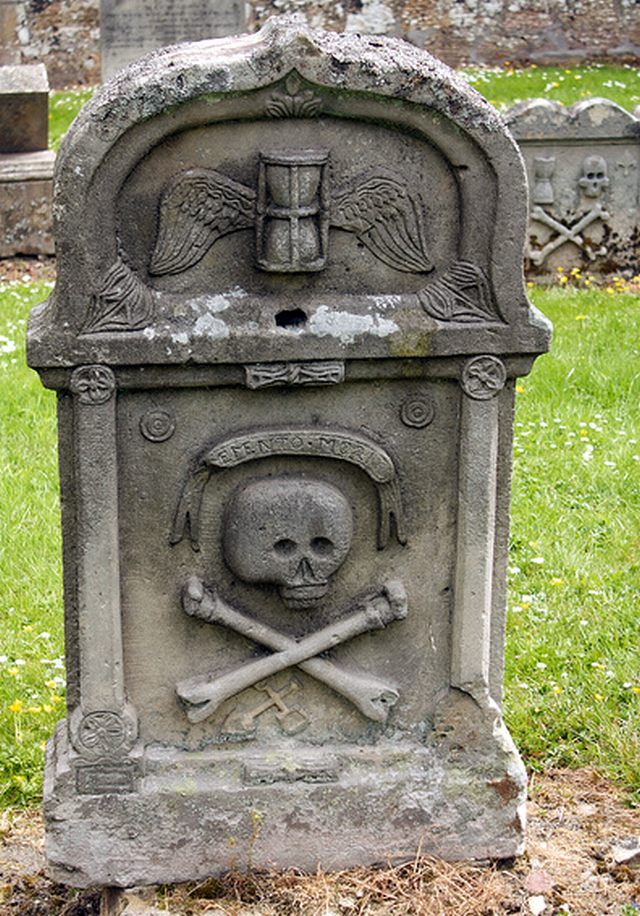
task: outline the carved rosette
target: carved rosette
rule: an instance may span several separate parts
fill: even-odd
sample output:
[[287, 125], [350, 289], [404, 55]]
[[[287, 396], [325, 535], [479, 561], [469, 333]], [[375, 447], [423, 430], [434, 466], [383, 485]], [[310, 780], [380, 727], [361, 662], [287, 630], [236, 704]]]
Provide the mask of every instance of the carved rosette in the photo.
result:
[[409, 397], [402, 404], [400, 410], [400, 418], [403, 424], [411, 428], [423, 428], [429, 425], [433, 421], [435, 414], [435, 409], [432, 403], [424, 397]]
[[110, 400], [116, 388], [116, 382], [115, 375], [109, 367], [100, 365], [79, 366], [71, 375], [70, 388], [81, 404], [97, 406]]
[[475, 400], [489, 400], [498, 394], [504, 387], [507, 378], [505, 365], [499, 358], [490, 355], [473, 357], [465, 363], [461, 376], [460, 383], [463, 390], [469, 397]]
[[127, 730], [126, 725], [121, 716], [111, 711], [96, 711], [87, 714], [82, 719], [78, 728], [78, 743], [84, 752], [92, 756], [115, 756], [127, 745]]
[[174, 416], [167, 411], [160, 409], [153, 409], [146, 412], [140, 420], [140, 431], [143, 437], [152, 442], [162, 442], [166, 441], [174, 434], [176, 423]]

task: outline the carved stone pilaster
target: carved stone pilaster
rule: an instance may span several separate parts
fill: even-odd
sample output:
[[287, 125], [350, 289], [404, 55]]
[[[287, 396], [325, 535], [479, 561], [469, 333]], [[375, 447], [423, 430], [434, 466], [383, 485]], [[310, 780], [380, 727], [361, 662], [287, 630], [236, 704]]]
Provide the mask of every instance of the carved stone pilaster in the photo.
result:
[[78, 496], [76, 524], [77, 546], [76, 586], [77, 590], [79, 668], [81, 705], [70, 718], [70, 737], [75, 750], [87, 759], [119, 757], [132, 746], [136, 733], [135, 713], [127, 707], [124, 686], [120, 583], [116, 433], [116, 379], [111, 369], [101, 364], [75, 368], [70, 381], [70, 389], [74, 396], [75, 475]]
[[494, 552], [496, 521], [496, 490], [498, 451], [499, 405], [496, 396], [506, 383], [506, 370], [502, 361], [494, 356], [473, 357], [465, 363], [460, 380], [463, 396], [461, 400], [458, 489], [458, 528], [452, 638], [451, 684], [468, 692], [478, 699], [487, 696], [489, 677]]

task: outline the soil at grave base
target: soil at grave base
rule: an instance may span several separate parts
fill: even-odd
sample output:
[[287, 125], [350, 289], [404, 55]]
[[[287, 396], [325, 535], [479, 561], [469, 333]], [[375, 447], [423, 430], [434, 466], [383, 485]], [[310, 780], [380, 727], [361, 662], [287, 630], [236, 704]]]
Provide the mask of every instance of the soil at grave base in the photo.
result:
[[[640, 810], [628, 808], [622, 791], [589, 769], [552, 771], [532, 778], [530, 795], [528, 853], [518, 860], [498, 866], [458, 865], [420, 858], [405, 865], [301, 876], [294, 873], [230, 874], [221, 879], [157, 890], [157, 902], [135, 911], [180, 916], [276, 916], [294, 914], [301, 916], [381, 916], [487, 916], [541, 912], [546, 916], [567, 913], [577, 916], [618, 916], [640, 910], [640, 867], [616, 866], [611, 852], [614, 845], [640, 833]], [[42, 870], [42, 821], [38, 812], [6, 813], [0, 821], [0, 915], [7, 916], [88, 916], [100, 913], [100, 894], [97, 890], [74, 891], [48, 881]]]

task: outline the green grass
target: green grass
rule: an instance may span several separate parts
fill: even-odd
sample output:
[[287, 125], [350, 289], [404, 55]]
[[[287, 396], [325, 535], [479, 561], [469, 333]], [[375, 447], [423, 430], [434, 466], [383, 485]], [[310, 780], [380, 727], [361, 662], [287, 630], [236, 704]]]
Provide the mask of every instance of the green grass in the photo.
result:
[[94, 87], [85, 89], [51, 92], [49, 99], [49, 147], [57, 151], [64, 135], [82, 106], [87, 103], [95, 91]]
[[632, 789], [640, 803], [640, 487], [640, 299], [631, 293], [609, 294], [600, 290], [532, 290], [534, 302], [555, 322], [553, 353], [539, 359], [530, 377], [521, 381], [517, 402], [505, 717], [530, 767], [597, 765]]
[[64, 683], [61, 599], [60, 526], [57, 486], [55, 396], [42, 387], [36, 374], [24, 366], [23, 340], [28, 309], [48, 294], [47, 284], [13, 284], [0, 286], [0, 592], [0, 805], [36, 801], [41, 788], [42, 746], [63, 709]]
[[[542, 97], [568, 104], [592, 96], [604, 96], [630, 110], [640, 104], [640, 69], [636, 67], [595, 64], [574, 68], [552, 67], [529, 67], [517, 70], [509, 66], [498, 68], [465, 68], [462, 72], [466, 79], [497, 108], [504, 109], [526, 98]], [[95, 88], [79, 89], [51, 93], [49, 107], [49, 128], [50, 146], [57, 151], [62, 137], [80, 109], [91, 97]]]
[[[593, 764], [628, 787], [640, 802], [640, 469], [639, 300], [630, 293], [564, 289], [531, 290], [534, 301], [556, 323], [553, 353], [538, 360], [531, 376], [521, 381], [517, 408], [505, 716], [530, 768]], [[43, 746], [63, 708], [62, 613], [59, 520], [57, 496], [54, 396], [42, 388], [36, 375], [25, 367], [23, 353], [24, 322], [29, 308], [47, 294], [46, 284], [12, 284], [0, 286], [0, 376], [3, 381], [0, 402], [0, 528], [0, 806], [36, 803], [41, 789]]]
[[605, 97], [632, 111], [640, 102], [640, 68], [631, 66], [594, 64], [586, 66], [568, 68], [558, 67], [538, 67], [534, 66], [518, 69], [508, 66], [501, 68], [466, 68], [462, 72], [468, 81], [497, 108], [503, 110], [520, 101], [530, 98], [541, 97], [568, 105], [589, 97]]

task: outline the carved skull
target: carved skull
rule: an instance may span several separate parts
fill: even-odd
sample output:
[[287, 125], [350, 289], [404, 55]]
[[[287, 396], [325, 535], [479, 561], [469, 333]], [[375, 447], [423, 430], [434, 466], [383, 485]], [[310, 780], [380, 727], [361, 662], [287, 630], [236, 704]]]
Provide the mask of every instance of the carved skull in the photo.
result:
[[586, 197], [593, 198], [599, 197], [604, 189], [608, 187], [609, 183], [609, 179], [607, 173], [607, 163], [603, 157], [594, 155], [585, 157], [582, 167], [582, 176], [579, 180], [578, 184], [583, 191]]
[[345, 497], [336, 487], [320, 481], [301, 478], [266, 478], [250, 482], [236, 491], [227, 505], [223, 538], [223, 553], [228, 566], [240, 579], [252, 583], [275, 584], [286, 606], [293, 609], [306, 609], [314, 606], [328, 591], [330, 578], [344, 562], [350, 548], [353, 532], [352, 510]]

